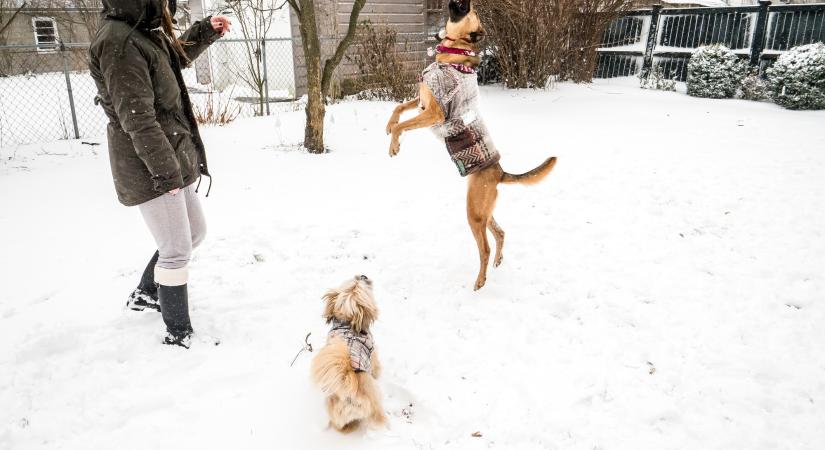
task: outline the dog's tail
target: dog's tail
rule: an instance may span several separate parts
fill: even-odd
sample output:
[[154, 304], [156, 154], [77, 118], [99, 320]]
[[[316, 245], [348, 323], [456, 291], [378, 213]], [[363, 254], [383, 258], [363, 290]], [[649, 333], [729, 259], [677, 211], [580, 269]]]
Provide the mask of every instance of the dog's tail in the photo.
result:
[[515, 175], [503, 172], [501, 183], [510, 184], [523, 184], [530, 185], [535, 184], [543, 180], [552, 170], [556, 162], [557, 157], [550, 157], [540, 165], [532, 170], [523, 174]]
[[341, 339], [333, 339], [322, 348], [312, 361], [311, 370], [313, 380], [327, 395], [337, 395], [343, 398], [353, 396], [358, 390], [358, 382], [357, 375], [351, 366], [350, 356], [347, 344]]

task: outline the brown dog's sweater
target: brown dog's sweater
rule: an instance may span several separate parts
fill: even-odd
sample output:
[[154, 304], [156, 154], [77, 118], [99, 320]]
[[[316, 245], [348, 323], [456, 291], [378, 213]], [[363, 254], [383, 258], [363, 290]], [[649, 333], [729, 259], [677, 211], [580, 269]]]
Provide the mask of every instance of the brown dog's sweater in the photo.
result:
[[435, 62], [426, 68], [422, 74], [422, 80], [431, 91], [444, 114], [446, 120], [443, 124], [433, 127], [433, 131], [440, 137], [444, 139], [450, 156], [462, 176], [477, 172], [498, 162], [500, 157], [480, 116], [478, 103], [479, 93], [476, 73], [462, 73], [450, 64]]
[[371, 368], [371, 354], [374, 348], [373, 338], [371, 332], [367, 331], [359, 333], [352, 329], [351, 325], [333, 318], [332, 327], [328, 335], [329, 340], [335, 337], [343, 339], [346, 342], [350, 356], [351, 366], [355, 372], [369, 372]]

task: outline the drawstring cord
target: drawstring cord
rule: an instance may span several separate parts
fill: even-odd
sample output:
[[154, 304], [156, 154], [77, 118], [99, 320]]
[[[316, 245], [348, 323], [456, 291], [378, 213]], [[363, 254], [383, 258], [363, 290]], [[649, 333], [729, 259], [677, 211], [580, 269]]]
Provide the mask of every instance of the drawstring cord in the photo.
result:
[[[209, 179], [209, 185], [205, 197], [208, 197], [210, 192], [211, 192], [212, 183], [212, 179], [211, 175], [206, 174], [206, 175]], [[199, 188], [201, 184], [202, 178], [205, 174], [201, 174], [198, 179], [198, 183], [195, 190], [195, 193], [198, 193]]]
[[124, 39], [121, 46], [120, 51], [121, 56], [124, 54], [127, 43], [132, 34], [138, 26], [142, 23], [144, 19], [147, 11], [143, 9], [140, 16], [136, 22], [131, 28], [129, 32]]

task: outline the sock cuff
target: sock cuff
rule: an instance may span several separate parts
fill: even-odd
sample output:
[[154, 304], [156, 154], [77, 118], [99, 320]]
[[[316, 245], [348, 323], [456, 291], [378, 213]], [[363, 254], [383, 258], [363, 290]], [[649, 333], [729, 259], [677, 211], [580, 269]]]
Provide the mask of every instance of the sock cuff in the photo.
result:
[[175, 269], [169, 269], [157, 266], [155, 268], [155, 280], [159, 285], [168, 286], [180, 286], [188, 283], [189, 272], [187, 266]]

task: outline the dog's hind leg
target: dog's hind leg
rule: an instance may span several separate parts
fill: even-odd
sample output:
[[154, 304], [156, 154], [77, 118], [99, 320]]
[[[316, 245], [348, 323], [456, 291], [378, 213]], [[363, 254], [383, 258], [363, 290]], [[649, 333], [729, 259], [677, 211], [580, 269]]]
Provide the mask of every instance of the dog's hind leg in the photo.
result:
[[372, 375], [364, 373], [359, 376], [360, 384], [360, 393], [364, 398], [364, 402], [369, 404], [370, 415], [368, 419], [371, 425], [378, 426], [386, 424], [386, 417], [381, 398], [381, 393], [375, 380]]
[[489, 260], [490, 252], [490, 248], [486, 232], [486, 222], [483, 217], [470, 215], [468, 211], [468, 219], [470, 227], [477, 244], [479, 253], [480, 265], [479, 272], [474, 287], [476, 291], [482, 288], [486, 282], [486, 272]]
[[495, 205], [497, 194], [497, 186], [481, 173], [470, 176], [468, 181], [467, 214], [469, 224], [478, 247], [480, 263], [479, 273], [474, 286], [474, 290], [479, 290], [486, 282], [486, 274], [490, 256], [490, 248], [487, 233], [487, 228], [492, 218], [492, 212]]
[[496, 243], [496, 254], [494, 260], [494, 267], [498, 267], [501, 263], [503, 258], [503, 253], [502, 255], [505, 233], [496, 221], [492, 215], [491, 215], [487, 225], [489, 229], [494, 236]]

